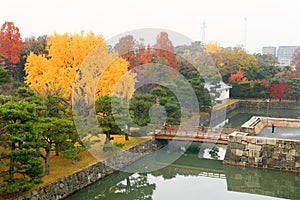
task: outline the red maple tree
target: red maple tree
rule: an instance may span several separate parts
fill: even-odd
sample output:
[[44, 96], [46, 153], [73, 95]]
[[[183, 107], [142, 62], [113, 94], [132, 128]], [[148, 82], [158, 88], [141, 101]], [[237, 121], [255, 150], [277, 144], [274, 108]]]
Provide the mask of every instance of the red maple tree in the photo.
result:
[[272, 84], [271, 88], [271, 92], [270, 95], [272, 99], [280, 99], [278, 100], [286, 99], [288, 91], [291, 90], [289, 87], [287, 82], [283, 80], [281, 83], [277, 84]]
[[174, 47], [168, 37], [168, 34], [165, 32], [161, 32], [157, 38], [155, 46], [155, 51], [156, 59], [158, 60], [163, 59], [167, 60], [170, 66], [171, 67], [176, 70], [178, 71], [179, 68], [174, 51]]
[[229, 83], [237, 82], [238, 83], [242, 82], [246, 82], [248, 81], [247, 77], [246, 77], [244, 72], [240, 69], [234, 74], [231, 74], [229, 78]]
[[12, 66], [20, 62], [20, 57], [21, 51], [25, 44], [22, 40], [21, 35], [17, 26], [15, 26], [13, 22], [5, 22], [2, 26], [0, 32], [0, 57], [2, 60], [8, 60]]

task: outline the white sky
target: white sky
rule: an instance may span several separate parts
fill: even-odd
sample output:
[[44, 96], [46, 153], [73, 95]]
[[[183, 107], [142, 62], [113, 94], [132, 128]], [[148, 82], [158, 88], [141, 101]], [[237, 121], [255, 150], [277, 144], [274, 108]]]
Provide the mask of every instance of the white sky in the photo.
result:
[[300, 0], [294, 0], [188, 0], [104, 0], [53, 0], [49, 1], [37, 0], [7, 0], [1, 2], [0, 17], [0, 25], [7, 21], [13, 21], [20, 29], [22, 37], [37, 36], [44, 34], [50, 35], [54, 32], [63, 33], [67, 32], [74, 33], [82, 30], [95, 32], [102, 35], [107, 39], [123, 32], [141, 28], [163, 28], [178, 32], [194, 40], [202, 40], [202, 23], [204, 19], [207, 25], [205, 41], [217, 41], [223, 46], [234, 46], [244, 44], [245, 26], [245, 18], [247, 18], [247, 50], [252, 53], [261, 51], [261, 46], [300, 45], [300, 28], [299, 24], [300, 20]]

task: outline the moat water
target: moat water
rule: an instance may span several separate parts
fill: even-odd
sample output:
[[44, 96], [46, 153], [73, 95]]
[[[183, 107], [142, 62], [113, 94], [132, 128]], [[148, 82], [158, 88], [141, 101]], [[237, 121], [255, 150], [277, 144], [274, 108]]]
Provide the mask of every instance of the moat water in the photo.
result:
[[245, 199], [249, 200], [260, 199], [300, 199], [300, 174], [287, 172], [230, 166], [223, 165], [221, 160], [203, 158], [194, 152], [186, 153], [173, 163], [171, 165], [155, 171], [146, 173], [135, 173], [117, 172], [83, 189], [67, 198], [69, 200], [92, 200], [96, 199], [115, 200], [179, 200], [186, 199], [193, 200], [206, 199], [211, 200], [215, 199], [230, 200], [236, 200]]
[[[212, 200], [216, 199], [229, 200], [236, 200], [245, 199], [250, 200], [263, 199], [300, 199], [300, 173], [295, 173], [279, 171], [223, 165], [222, 160], [226, 150], [226, 146], [217, 145], [217, 156], [213, 156], [209, 153], [213, 146], [208, 144], [193, 143], [187, 151], [176, 161], [157, 170], [145, 173], [129, 173], [120, 171], [108, 176], [101, 180], [81, 190], [67, 198], [69, 200], [95, 200], [93, 199], [118, 200], [183, 200], [181, 199], [194, 200], [205, 199]], [[242, 124], [250, 119], [253, 115], [260, 116], [266, 116], [266, 111], [261, 109], [240, 109], [237, 111], [227, 114], [226, 127], [238, 128]], [[269, 111], [269, 117], [277, 117], [298, 118], [300, 115], [299, 110], [290, 110], [286, 111], [273, 109]], [[298, 131], [292, 130], [293, 135], [298, 134]], [[153, 165], [161, 165], [161, 162], [155, 163], [154, 161]]]

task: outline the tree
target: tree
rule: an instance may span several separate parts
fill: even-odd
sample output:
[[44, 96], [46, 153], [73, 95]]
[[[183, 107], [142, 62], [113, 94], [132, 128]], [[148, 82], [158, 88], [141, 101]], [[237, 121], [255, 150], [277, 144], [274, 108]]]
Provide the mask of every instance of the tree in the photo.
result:
[[296, 69], [294, 73], [295, 73], [295, 78], [300, 78], [300, 48], [299, 48], [295, 50], [292, 62], [292, 64], [296, 66]]
[[221, 51], [222, 49], [222, 48], [218, 42], [209, 42], [203, 46], [205, 47], [205, 48], [208, 53], [216, 53]]
[[219, 68], [220, 73], [222, 76], [224, 81], [227, 82], [230, 75], [230, 74], [234, 73], [239, 69], [243, 70], [250, 81], [251, 80], [256, 79], [258, 72], [259, 68], [258, 67], [258, 62], [256, 58], [252, 55], [245, 52], [242, 48], [238, 48], [237, 47], [233, 48], [224, 48], [220, 51], [215, 53], [210, 54], [217, 67]]
[[31, 52], [35, 54], [36, 55], [45, 55], [47, 58], [48, 52], [47, 47], [47, 43], [49, 39], [49, 36], [47, 35], [43, 35], [36, 37], [32, 36], [28, 38], [25, 38], [25, 45], [23, 49], [23, 53], [26, 57], [30, 55]]
[[26, 191], [33, 187], [34, 185], [42, 182], [43, 170], [42, 164], [40, 158], [41, 153], [39, 150], [40, 145], [38, 132], [34, 128], [34, 124], [36, 121], [38, 116], [36, 110], [36, 104], [23, 101], [16, 102], [10, 101], [0, 106], [0, 113], [1, 135], [6, 139], [2, 145], [5, 149], [1, 155], [1, 161], [6, 160], [7, 167], [3, 174], [3, 182], [1, 182], [0, 193], [13, 193], [21, 191]]
[[10, 79], [9, 73], [10, 72], [5, 69], [0, 67], [0, 84], [7, 83], [8, 83]]
[[[121, 125], [125, 125], [127, 118], [124, 114], [124, 110], [122, 106], [121, 99], [115, 96], [112, 96], [106, 95], [104, 96], [100, 96], [95, 105], [98, 121], [102, 130], [102, 131], [106, 136], [105, 144], [104, 145], [103, 150], [106, 151], [110, 150], [110, 140], [112, 140], [111, 135], [111, 133], [116, 133], [114, 134], [122, 133], [121, 129], [120, 128], [120, 123], [117, 123], [115, 119], [122, 123], [125, 123]], [[113, 105], [114, 107], [111, 106]]]
[[272, 55], [270, 54], [263, 54], [257, 53], [259, 54], [253, 54], [257, 60], [258, 62], [259, 69], [259, 73], [256, 79], [262, 79], [266, 78], [269, 79], [275, 76], [275, 74], [279, 72], [280, 70], [281, 69], [277, 66], [278, 62], [278, 59]]
[[[58, 156], [60, 152], [65, 156], [72, 159], [72, 164], [74, 161], [80, 159], [75, 155], [84, 149], [83, 147], [74, 145], [80, 141], [80, 140], [73, 123], [69, 109], [69, 103], [65, 98], [50, 94], [49, 93], [44, 101], [45, 106], [41, 113], [41, 116], [38, 121], [37, 128], [41, 136], [41, 148], [43, 148], [46, 154], [41, 156], [44, 160], [45, 164], [45, 174], [48, 175], [50, 174], [50, 155], [51, 151], [55, 151], [57, 156]], [[71, 156], [69, 154], [71, 151], [75, 154]]]
[[291, 90], [288, 93], [289, 98], [294, 99], [292, 100], [296, 100], [296, 102], [299, 102], [300, 92], [300, 78], [294, 78], [288, 81], [288, 86], [289, 86]]
[[229, 83], [237, 82], [238, 83], [242, 82], [246, 82], [248, 81], [247, 77], [246, 77], [244, 72], [240, 69], [238, 69], [238, 70], [235, 74], [231, 74], [229, 78]]
[[[35, 129], [39, 134], [40, 148], [44, 150], [45, 154], [41, 154], [41, 158], [45, 159], [44, 160], [45, 166], [45, 174], [48, 175], [50, 174], [50, 155], [51, 151], [55, 151], [57, 156], [61, 153], [68, 158], [73, 159], [72, 162], [80, 158], [75, 155], [84, 149], [80, 146], [75, 146], [76, 143], [80, 142], [79, 137], [74, 126], [69, 109], [70, 106], [68, 102], [65, 98], [50, 94], [47, 95], [45, 99], [38, 95], [37, 95], [35, 91], [27, 87], [20, 87], [16, 92], [13, 98], [16, 101], [20, 101], [20, 100], [35, 104], [38, 115], [38, 119], [36, 120]], [[73, 151], [73, 155], [69, 154]]]
[[2, 25], [0, 33], [0, 56], [4, 61], [7, 60], [10, 64], [14, 65], [18, 63], [20, 60], [19, 56], [20, 58], [21, 51], [25, 43], [22, 40], [21, 35], [17, 26], [15, 26], [13, 22], [6, 22]]
[[288, 85], [286, 81], [282, 80], [280, 84], [274, 84], [271, 86], [271, 90], [270, 94], [271, 98], [276, 99], [283, 100], [281, 99], [286, 99], [288, 92], [289, 91], [291, 90]]
[[118, 51], [119, 55], [127, 61], [129, 62], [128, 68], [129, 70], [135, 68], [133, 67], [137, 66], [137, 59], [134, 51], [137, 42], [132, 35], [127, 35], [119, 39], [119, 42], [115, 45], [115, 49]]
[[168, 62], [169, 66], [177, 71], [179, 69], [174, 51], [174, 47], [171, 41], [169, 40], [168, 35], [166, 32], [161, 32], [158, 36], [156, 42], [155, 46], [154, 44], [155, 57], [156, 61], [161, 60], [159, 59], [164, 59]]
[[48, 56], [41, 54], [37, 55], [32, 53], [28, 56], [25, 68], [26, 74], [27, 74], [25, 82], [42, 96], [45, 97], [49, 93], [65, 97], [65, 98], [70, 99], [75, 79], [76, 73], [87, 56], [95, 47], [105, 42], [102, 36], [97, 36], [92, 33], [86, 34], [82, 31], [81, 33], [72, 35], [68, 34], [60, 35], [56, 33], [49, 38], [46, 50], [48, 51]]
[[[110, 52], [102, 36], [91, 33], [86, 34], [82, 31], [81, 33], [72, 35], [68, 34], [60, 35], [56, 33], [50, 37], [47, 45], [48, 57], [44, 55], [36, 55], [32, 53], [28, 56], [25, 68], [26, 74], [26, 83], [37, 92], [44, 97], [49, 93], [64, 97], [70, 100], [75, 86], [75, 79], [77, 75], [81, 78], [85, 85], [96, 78], [100, 78], [100, 71], [103, 73], [98, 85], [91, 92], [96, 93], [96, 100], [100, 95], [111, 94], [114, 89], [115, 84], [119, 81], [120, 77], [128, 71], [128, 63], [123, 59], [118, 57], [116, 52]], [[88, 73], [91, 79], [86, 79], [80, 75], [87, 75]], [[87, 73], [83, 73], [85, 69]], [[92, 85], [88, 85], [85, 87], [89, 87]], [[95, 66], [95, 61], [98, 65]]]

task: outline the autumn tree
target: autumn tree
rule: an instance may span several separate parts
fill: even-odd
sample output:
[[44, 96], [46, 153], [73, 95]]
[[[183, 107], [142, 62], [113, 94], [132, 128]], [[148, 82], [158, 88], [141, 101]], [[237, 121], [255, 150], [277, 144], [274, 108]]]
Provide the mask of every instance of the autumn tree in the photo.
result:
[[178, 65], [174, 51], [174, 47], [171, 41], [169, 40], [168, 35], [166, 32], [161, 32], [158, 36], [156, 40], [156, 44], [154, 45], [154, 49], [156, 62], [158, 62], [161, 60], [166, 60], [171, 68], [175, 69], [177, 72], [179, 68]]
[[227, 82], [229, 78], [230, 74], [234, 73], [239, 69], [243, 70], [248, 78], [248, 79], [252, 80], [256, 79], [257, 76], [259, 72], [258, 63], [257, 59], [252, 55], [247, 53], [243, 49], [235, 47], [236, 48], [224, 48], [220, 51], [219, 52], [211, 53], [210, 54], [212, 58], [219, 70], [221, 75], [222, 75], [224, 81]]
[[[75, 79], [78, 74], [79, 78], [83, 73], [81, 73], [84, 67], [88, 67], [87, 71], [92, 71], [95, 73], [89, 77], [82, 77], [86, 83], [101, 77], [95, 75], [100, 71], [104, 72], [102, 75], [98, 85], [92, 92], [96, 93], [96, 100], [100, 95], [111, 94], [114, 89], [115, 84], [119, 81], [120, 77], [128, 71], [128, 63], [123, 59], [118, 57], [117, 52], [110, 52], [102, 36], [91, 33], [86, 34], [82, 32], [78, 34], [71, 35], [66, 33], [62, 35], [56, 33], [49, 38], [46, 49], [48, 53], [48, 56], [42, 55], [37, 55], [32, 53], [28, 56], [25, 68], [26, 74], [26, 83], [32, 88], [44, 97], [49, 93], [64, 97], [70, 100], [74, 87]], [[89, 64], [94, 64], [95, 62], [100, 66], [105, 69], [105, 72], [94, 68], [94, 72], [90, 67]], [[92, 55], [87, 59], [91, 52], [96, 52], [100, 54]], [[100, 46], [101, 52], [97, 52], [96, 48]], [[77, 73], [81, 68], [81, 72]], [[86, 64], [84, 62], [87, 58]]]
[[116, 44], [114, 48], [118, 51], [119, 55], [126, 60], [129, 64], [128, 69], [133, 71], [138, 74], [143, 74], [146, 68], [145, 64], [148, 64], [152, 62], [152, 49], [148, 43], [147, 47], [143, 44], [144, 40], [142, 37], [138, 42], [132, 35], [127, 35], [125, 36], [120, 38], [118, 43]]
[[17, 72], [23, 69], [22, 67], [18, 66], [19, 70], [17, 69], [17, 65], [20, 61], [22, 50], [25, 44], [22, 39], [21, 36], [19, 29], [17, 26], [15, 26], [13, 22], [5, 22], [2, 26], [0, 32], [0, 66], [1, 66], [8, 69], [9, 70], [12, 77], [15, 78], [19, 72]]
[[286, 99], [288, 92], [289, 91], [291, 90], [287, 82], [283, 80], [284, 81], [280, 81], [282, 82], [278, 84], [274, 84], [271, 86], [271, 90], [270, 94], [271, 98], [276, 99], [283, 100], [281, 99]]
[[235, 74], [231, 74], [229, 78], [229, 83], [237, 82], [238, 83], [242, 82], [246, 82], [248, 81], [247, 77], [246, 77], [244, 72], [240, 69], [238, 69], [238, 70]]
[[136, 46], [137, 41], [136, 41], [132, 35], [127, 35], [125, 36], [120, 38], [118, 43], [115, 45], [115, 49], [118, 51], [119, 55], [127, 61], [129, 62], [128, 70], [129, 68], [129, 70], [133, 68], [137, 65], [137, 59], [134, 51]]
[[11, 64], [13, 65], [17, 64], [20, 60], [19, 56], [20, 58], [21, 51], [24, 45], [24, 43], [22, 40], [20, 32], [18, 27], [13, 24], [15, 23], [11, 22], [5, 22], [2, 26], [0, 32], [0, 57], [3, 61], [7, 61]]
[[296, 67], [296, 69], [294, 73], [295, 73], [295, 78], [300, 78], [300, 48], [299, 48], [295, 50], [292, 62]]
[[204, 45], [204, 46], [207, 52], [210, 53], [217, 53], [221, 51], [222, 49], [222, 48], [218, 42], [209, 42]]

